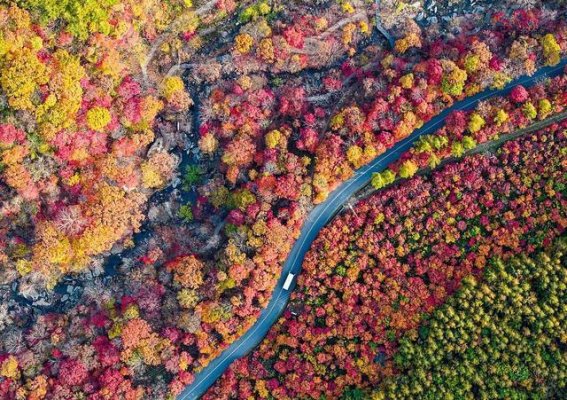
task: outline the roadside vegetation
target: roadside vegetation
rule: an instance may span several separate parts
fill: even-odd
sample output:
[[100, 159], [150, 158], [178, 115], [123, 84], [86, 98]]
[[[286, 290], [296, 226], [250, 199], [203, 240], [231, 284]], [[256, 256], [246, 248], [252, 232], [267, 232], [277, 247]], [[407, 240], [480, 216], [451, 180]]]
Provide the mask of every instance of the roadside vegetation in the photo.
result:
[[[449, 381], [429, 375], [426, 368], [436, 362], [444, 378], [464, 371], [450, 368], [440, 359], [434, 358], [424, 365], [425, 353], [400, 352], [400, 337], [416, 338], [431, 314], [437, 318], [454, 316], [442, 312], [461, 297], [450, 300], [465, 282], [479, 282], [480, 297], [488, 294], [481, 284], [485, 278], [494, 283], [491, 264], [506, 264], [511, 257], [532, 253], [551, 246], [566, 230], [565, 136], [567, 124], [563, 122], [504, 144], [494, 153], [477, 154], [445, 165], [427, 175], [413, 177], [363, 199], [350, 210], [346, 210], [321, 232], [307, 255], [288, 309], [258, 348], [249, 356], [235, 362], [207, 395], [207, 399], [267, 397], [267, 393], [281, 399], [353, 397], [357, 391], [379, 385], [386, 379], [392, 379], [384, 398], [411, 398], [422, 393], [412, 383], [426, 382], [430, 385], [420, 387], [434, 398], [451, 391], [453, 383], [460, 393], [474, 383], [491, 399], [497, 374], [486, 370], [486, 382], [474, 382], [468, 373]], [[551, 392], [561, 389], [559, 374], [544, 383], [534, 376], [530, 381], [534, 391]], [[550, 319], [534, 317], [533, 322], [559, 329], [561, 307], [556, 303], [557, 314], [550, 312]], [[457, 342], [452, 345], [427, 342], [431, 349], [464, 350]], [[495, 302], [493, 313], [504, 308], [514, 316], [517, 309], [506, 302]], [[423, 368], [410, 377], [390, 378], [413, 368]], [[551, 375], [561, 366], [556, 355], [547, 372]], [[554, 263], [555, 273], [564, 276], [566, 267]], [[517, 290], [523, 288], [524, 280], [516, 276]], [[484, 358], [487, 365], [497, 362], [498, 358]], [[513, 389], [511, 382], [503, 382], [501, 388]], [[508, 356], [503, 347], [501, 356], [504, 363]], [[417, 364], [405, 359], [415, 355]], [[517, 324], [518, 336], [525, 326]], [[501, 295], [516, 298], [505, 290]], [[458, 339], [449, 333], [445, 339]], [[452, 324], [439, 329], [455, 328]], [[444, 336], [430, 337], [442, 340]]]
[[[252, 326], [270, 299], [284, 263], [311, 209], [357, 171], [457, 102], [564, 61], [567, 51], [567, 22], [563, 3], [502, 1], [485, 9], [463, 8], [461, 15], [425, 10], [421, 2], [224, 0], [16, 0], [0, 4], [0, 398], [9, 400], [76, 399], [173, 399], [207, 365]], [[207, 398], [330, 398], [371, 389], [398, 370], [392, 361], [401, 337], [416, 328], [457, 290], [467, 275], [479, 279], [490, 260], [531, 253], [551, 244], [565, 230], [565, 124], [559, 120], [567, 104], [565, 71], [558, 70], [552, 77], [483, 102], [475, 110], [452, 113], [442, 129], [425, 137], [371, 182], [379, 191], [325, 228], [308, 256], [290, 307], [299, 315], [286, 314], [255, 353], [234, 365]], [[479, 154], [445, 166], [430, 175], [413, 176], [448, 159], [549, 118], [558, 118], [555, 124], [502, 146], [497, 155]], [[391, 36], [393, 47], [375, 28], [382, 21]]]

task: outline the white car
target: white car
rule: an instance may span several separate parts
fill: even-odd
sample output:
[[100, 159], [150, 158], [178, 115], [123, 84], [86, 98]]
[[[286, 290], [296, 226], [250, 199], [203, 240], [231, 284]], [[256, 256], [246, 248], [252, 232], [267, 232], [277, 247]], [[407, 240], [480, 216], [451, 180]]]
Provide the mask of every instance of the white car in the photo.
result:
[[291, 273], [289, 273], [283, 285], [283, 289], [285, 290], [289, 290], [289, 288], [292, 282], [295, 275]]

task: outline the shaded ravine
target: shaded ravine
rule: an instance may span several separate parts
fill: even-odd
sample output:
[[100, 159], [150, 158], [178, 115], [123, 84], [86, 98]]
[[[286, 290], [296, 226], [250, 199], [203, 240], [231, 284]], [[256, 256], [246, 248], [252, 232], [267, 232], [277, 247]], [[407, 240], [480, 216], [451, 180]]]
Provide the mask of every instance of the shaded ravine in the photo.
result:
[[324, 202], [318, 205], [309, 213], [304, 222], [300, 234], [287, 258], [269, 303], [252, 327], [242, 336], [228, 347], [197, 374], [193, 383], [187, 386], [177, 399], [182, 400], [198, 399], [217, 380], [233, 361], [244, 356], [254, 349], [267, 334], [269, 330], [283, 312], [292, 292], [296, 285], [295, 277], [287, 290], [283, 288], [285, 282], [289, 274], [294, 274], [296, 278], [301, 271], [303, 258], [321, 229], [342, 209], [343, 205], [350, 197], [368, 184], [374, 172], [380, 172], [411, 148], [414, 142], [423, 135], [431, 133], [443, 126], [446, 118], [452, 112], [458, 110], [468, 110], [476, 107], [478, 103], [491, 97], [506, 95], [517, 85], [529, 87], [548, 77], [560, 75], [567, 64], [567, 59], [563, 59], [557, 66], [540, 68], [533, 76], [523, 76], [511, 82], [501, 89], [489, 89], [463, 100], [457, 102], [443, 111], [420, 128], [366, 165], [357, 170], [351, 178], [344, 182], [333, 191]]

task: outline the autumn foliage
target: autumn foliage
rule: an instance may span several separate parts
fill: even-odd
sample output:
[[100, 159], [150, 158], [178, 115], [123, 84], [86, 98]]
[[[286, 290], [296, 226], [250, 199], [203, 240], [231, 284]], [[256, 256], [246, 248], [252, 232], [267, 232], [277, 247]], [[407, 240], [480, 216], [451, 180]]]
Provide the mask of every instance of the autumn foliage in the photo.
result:
[[[161, 45], [162, 41], [183, 31], [195, 31], [199, 24], [190, 1], [173, 1], [163, 5], [154, 1], [75, 1], [23, 0], [10, 5], [0, 6], [0, 93], [4, 101], [0, 123], [0, 152], [3, 202], [0, 210], [7, 240], [1, 242], [2, 275], [13, 280], [16, 273], [52, 287], [65, 273], [85, 270], [98, 256], [108, 253], [115, 245], [128, 244], [129, 237], [140, 229], [146, 202], [152, 192], [165, 186], [171, 180], [178, 160], [172, 152], [151, 145], [161, 135], [156, 126], [156, 115], [185, 112], [193, 103], [180, 76], [157, 72], [154, 65], [157, 53], [162, 69], [170, 59], [169, 50]], [[181, 50], [185, 43], [177, 38], [169, 41]]]
[[259, 388], [258, 382], [263, 382], [274, 397], [285, 399], [308, 398], [338, 398], [346, 389], [373, 386], [398, 372], [390, 360], [398, 353], [399, 337], [417, 330], [426, 315], [432, 312], [455, 293], [467, 277], [481, 279], [488, 264], [495, 258], [506, 260], [512, 256], [550, 245], [566, 228], [564, 149], [566, 138], [564, 124], [506, 144], [494, 155], [476, 155], [446, 166], [426, 177], [415, 177], [360, 201], [352, 211], [346, 211], [321, 232], [304, 260], [303, 269], [287, 310], [256, 351], [246, 358], [236, 361], [206, 396], [210, 399], [258, 397], [268, 398]]
[[482, 103], [473, 111], [454, 111], [448, 116], [444, 127], [431, 134], [421, 136], [411, 149], [403, 154], [383, 172], [373, 174], [372, 184], [375, 189], [380, 189], [394, 182], [396, 178], [406, 179], [412, 176], [420, 169], [427, 168], [434, 168], [445, 159], [452, 157], [460, 157], [482, 144], [486, 144], [499, 138], [504, 135], [513, 133], [530, 126], [536, 121], [541, 121], [554, 115], [565, 112], [567, 100], [563, 89], [567, 83], [565, 74], [527, 89], [522, 86], [514, 87], [507, 98], [494, 98]]
[[[311, 209], [354, 173], [458, 101], [490, 88], [501, 88], [515, 78], [558, 63], [567, 52], [567, 25], [555, 9], [514, 9], [452, 19], [450, 35], [442, 36], [436, 26], [422, 30], [414, 21], [405, 21], [394, 35], [395, 47], [388, 50], [374, 28], [380, 7], [369, 1], [101, 0], [18, 0], [0, 6], [0, 399], [32, 399], [171, 399], [193, 381], [194, 375], [249, 329], [269, 302], [286, 259]], [[409, 335], [471, 275], [477, 280], [494, 257], [506, 261], [521, 252], [532, 252], [551, 243], [565, 229], [564, 123], [504, 146], [498, 155], [479, 155], [445, 167], [429, 176], [414, 177], [418, 171], [452, 155], [460, 157], [476, 146], [565, 111], [565, 76], [558, 76], [480, 104], [475, 110], [452, 113], [441, 130], [423, 138], [386, 171], [373, 177], [375, 188], [389, 186], [399, 177], [408, 180], [363, 200], [324, 229], [309, 253], [289, 309], [256, 352], [232, 366], [207, 398], [334, 398], [370, 388], [398, 371], [392, 360], [404, 335]], [[397, 2], [400, 15], [410, 15], [410, 2]]]

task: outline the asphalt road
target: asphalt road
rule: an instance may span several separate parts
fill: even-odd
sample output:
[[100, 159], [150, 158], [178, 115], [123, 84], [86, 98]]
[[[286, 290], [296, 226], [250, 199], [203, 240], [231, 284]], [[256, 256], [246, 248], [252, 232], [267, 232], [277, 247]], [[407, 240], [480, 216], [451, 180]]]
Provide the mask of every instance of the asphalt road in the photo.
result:
[[525, 76], [519, 78], [510, 83], [500, 90], [487, 90], [471, 97], [455, 103], [450, 108], [445, 110], [381, 155], [375, 158], [372, 162], [356, 171], [354, 175], [334, 190], [325, 201], [314, 208], [304, 222], [300, 236], [294, 245], [283, 267], [281, 275], [268, 305], [261, 313], [257, 321], [245, 334], [232, 344], [195, 376], [194, 382], [185, 388], [183, 392], [178, 396], [178, 400], [198, 399], [221, 375], [233, 361], [244, 356], [257, 346], [280, 316], [284, 310], [296, 283], [295, 277], [288, 291], [282, 288], [289, 273], [299, 275], [304, 257], [319, 232], [341, 209], [344, 203], [356, 192], [368, 184], [374, 172], [380, 172], [397, 159], [401, 154], [410, 149], [413, 143], [421, 136], [425, 134], [430, 134], [442, 126], [448, 114], [456, 110], [465, 110], [473, 108], [481, 101], [493, 97], [507, 94], [514, 86], [521, 85], [528, 87], [533, 85], [542, 79], [559, 75], [567, 64], [567, 59], [553, 67], [545, 67], [539, 70], [531, 77]]

